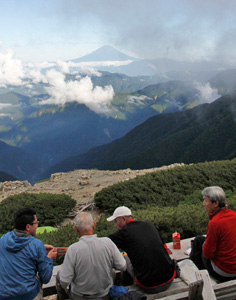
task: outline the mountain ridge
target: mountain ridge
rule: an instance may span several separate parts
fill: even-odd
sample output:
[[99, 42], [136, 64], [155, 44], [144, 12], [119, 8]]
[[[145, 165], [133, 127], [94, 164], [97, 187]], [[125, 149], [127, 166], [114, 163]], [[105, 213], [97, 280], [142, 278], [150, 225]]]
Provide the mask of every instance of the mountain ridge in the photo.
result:
[[113, 47], [108, 45], [104, 45], [96, 50], [84, 56], [70, 60], [71, 61], [76, 63], [80, 62], [97, 61], [125, 61], [129, 60], [133, 61], [134, 60], [138, 60], [138, 59], [127, 55], [119, 51]]
[[113, 169], [122, 169], [128, 167], [132, 169], [140, 169], [167, 165], [174, 162], [181, 163], [191, 163], [214, 160], [231, 159], [236, 155], [236, 141], [233, 134], [236, 130], [236, 125], [234, 119], [234, 115], [236, 115], [236, 93], [222, 97], [210, 104], [203, 104], [193, 109], [181, 112], [158, 115], [150, 118], [140, 125], [136, 127], [123, 137], [109, 144], [94, 148], [84, 154], [76, 156], [67, 160], [51, 169], [50, 172], [64, 171], [68, 171], [72, 168], [84, 168]]

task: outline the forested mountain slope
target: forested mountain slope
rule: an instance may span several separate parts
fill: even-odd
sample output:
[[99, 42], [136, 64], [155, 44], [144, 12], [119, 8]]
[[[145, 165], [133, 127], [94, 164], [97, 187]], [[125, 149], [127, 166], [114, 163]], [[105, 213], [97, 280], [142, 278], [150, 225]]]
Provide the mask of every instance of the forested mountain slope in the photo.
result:
[[139, 169], [155, 167], [176, 162], [182, 162], [186, 163], [206, 161], [228, 159], [235, 157], [236, 151], [236, 140], [235, 136], [236, 128], [236, 92], [222, 97], [210, 104], [203, 104], [193, 109], [181, 112], [158, 115], [151, 118], [135, 128], [122, 138], [115, 141], [109, 144], [94, 148], [85, 154], [73, 157], [56, 166], [50, 172], [71, 170], [77, 168], [119, 169], [126, 168]]

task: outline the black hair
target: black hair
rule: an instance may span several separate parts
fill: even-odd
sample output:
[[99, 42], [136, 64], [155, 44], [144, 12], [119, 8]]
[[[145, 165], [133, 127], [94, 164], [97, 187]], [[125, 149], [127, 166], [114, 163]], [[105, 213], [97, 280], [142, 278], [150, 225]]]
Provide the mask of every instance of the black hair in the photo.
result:
[[30, 208], [23, 208], [16, 211], [14, 220], [15, 228], [16, 229], [21, 230], [25, 230], [27, 224], [31, 224], [33, 223], [35, 218], [33, 217], [36, 215], [36, 211], [34, 209]]

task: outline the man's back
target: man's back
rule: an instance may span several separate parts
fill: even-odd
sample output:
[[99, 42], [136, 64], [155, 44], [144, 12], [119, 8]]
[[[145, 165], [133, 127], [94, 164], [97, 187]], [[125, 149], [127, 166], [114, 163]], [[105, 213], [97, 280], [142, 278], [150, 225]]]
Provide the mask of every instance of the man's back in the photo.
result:
[[167, 282], [173, 276], [174, 272], [174, 263], [173, 263], [164, 247], [163, 242], [156, 227], [151, 223], [147, 222], [131, 221], [125, 226], [120, 230], [109, 236], [113, 242], [117, 245], [117, 247], [127, 252], [133, 266], [135, 275], [140, 283], [145, 286], [155, 286]]
[[99, 238], [95, 235], [83, 235], [78, 242], [72, 245], [68, 248], [63, 265], [60, 275], [60, 281], [71, 283], [71, 292], [78, 295], [89, 295], [95, 297], [102, 297], [108, 294], [109, 290], [113, 283], [112, 280], [112, 267], [122, 270], [126, 268], [126, 264], [118, 249], [110, 239], [106, 238]]
[[32, 299], [38, 294], [38, 285], [35, 277], [38, 271], [41, 282], [45, 283], [49, 281], [51, 277], [52, 267], [52, 260], [48, 259], [46, 253], [43, 243], [31, 236], [20, 237], [15, 234], [13, 230], [3, 236], [0, 240], [0, 283], [1, 287], [0, 292], [0, 299], [8, 299], [5, 297], [17, 297], [14, 299]]
[[213, 260], [214, 263], [222, 270], [226, 272], [236, 274], [236, 212], [224, 208], [212, 216], [207, 228], [207, 235], [206, 240], [203, 246], [203, 255], [208, 258]]

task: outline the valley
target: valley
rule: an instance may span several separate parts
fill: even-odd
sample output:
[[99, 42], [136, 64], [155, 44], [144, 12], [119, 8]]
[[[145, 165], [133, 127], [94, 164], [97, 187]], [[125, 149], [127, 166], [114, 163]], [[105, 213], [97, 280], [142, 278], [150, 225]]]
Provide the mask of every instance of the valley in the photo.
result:
[[[30, 76], [26, 77], [16, 85], [6, 85], [0, 88], [0, 170], [20, 180], [28, 180], [31, 184], [49, 177], [54, 173], [71, 171], [75, 169], [89, 169], [112, 170], [129, 168], [134, 169], [144, 169], [169, 165], [176, 162], [192, 163], [201, 161], [233, 158], [235, 153], [234, 130], [234, 99], [234, 92], [236, 88], [236, 70], [227, 65], [221, 65], [221, 72], [219, 66], [209, 62], [187, 63], [168, 60], [142, 60], [128, 56], [109, 46], [105, 46], [88, 55], [71, 61], [52, 63], [51, 67], [42, 68], [39, 73], [29, 72]], [[228, 146], [213, 150], [207, 143], [210, 138], [215, 145], [222, 136]], [[97, 63], [97, 68], [88, 69], [80, 67], [80, 63]], [[106, 58], [116, 65], [104, 67], [98, 65]], [[141, 74], [131, 74], [135, 65], [140, 67]], [[154, 73], [147, 73], [151, 63]], [[120, 65], [116, 66], [118, 60]]]

